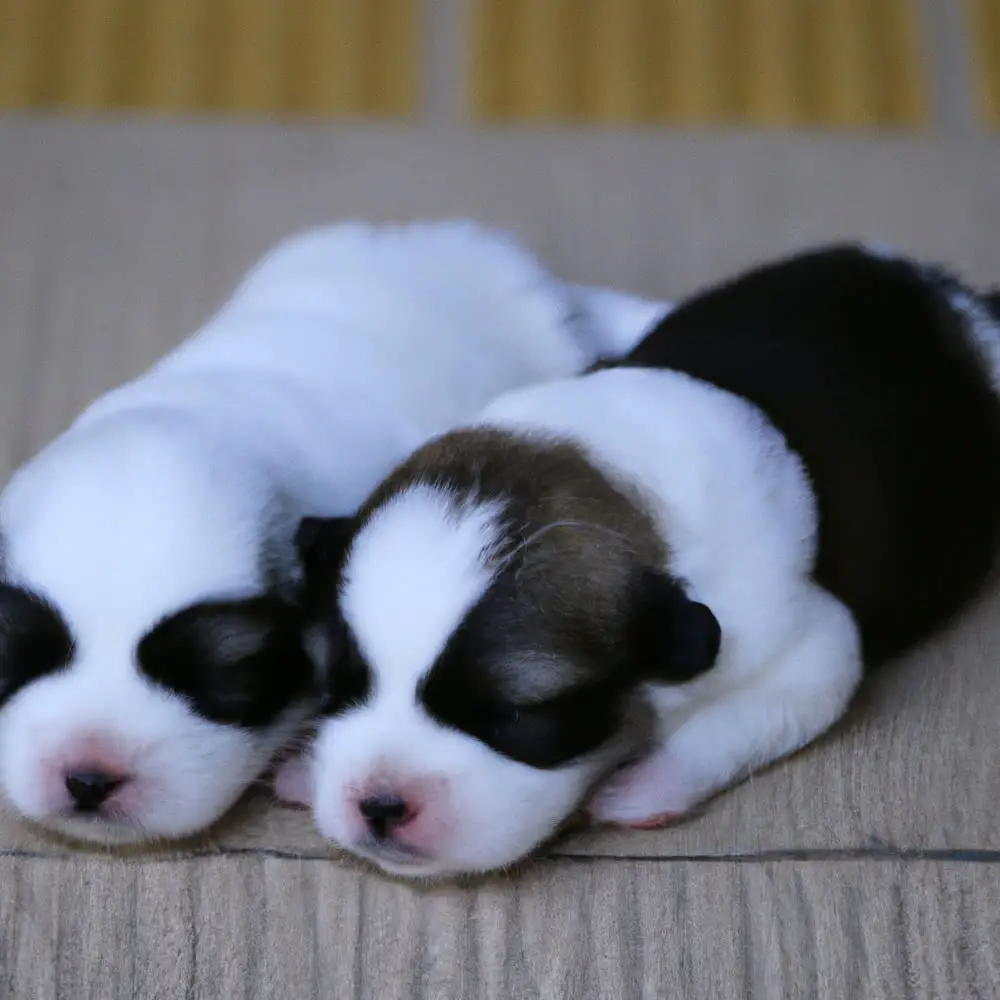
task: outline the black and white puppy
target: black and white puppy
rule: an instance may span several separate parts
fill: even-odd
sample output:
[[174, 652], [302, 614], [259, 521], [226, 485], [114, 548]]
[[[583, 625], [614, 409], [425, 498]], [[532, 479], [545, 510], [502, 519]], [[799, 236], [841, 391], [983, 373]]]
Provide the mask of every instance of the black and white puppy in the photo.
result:
[[293, 537], [303, 515], [352, 512], [376, 483], [421, 442], [479, 411], [492, 397], [514, 386], [579, 372], [603, 349], [633, 344], [659, 307], [623, 296], [624, 325], [602, 338], [600, 322], [615, 294], [560, 285], [509, 238], [464, 222], [391, 227], [337, 226], [305, 233], [279, 246], [252, 272], [228, 304], [199, 333], [137, 380], [100, 398], [60, 437], [16, 473], [0, 499], [3, 556], [0, 589], [0, 789], [19, 814], [76, 837], [115, 843], [187, 835], [215, 821], [255, 778], [312, 709], [314, 668], [303, 651], [294, 597], [300, 575]]
[[314, 612], [307, 645], [328, 674], [327, 720], [318, 732], [309, 782], [299, 782], [324, 835], [397, 874], [432, 875], [490, 869], [514, 862], [547, 838], [581, 805], [596, 819], [640, 828], [678, 817], [740, 777], [809, 743], [844, 713], [867, 666], [898, 654], [946, 623], [989, 578], [1000, 532], [1000, 407], [996, 389], [1000, 340], [989, 303], [934, 269], [852, 247], [831, 247], [765, 266], [680, 304], [622, 363], [587, 375], [509, 393], [488, 408], [476, 425], [432, 441], [390, 475], [351, 521], [305, 521], [300, 537]]

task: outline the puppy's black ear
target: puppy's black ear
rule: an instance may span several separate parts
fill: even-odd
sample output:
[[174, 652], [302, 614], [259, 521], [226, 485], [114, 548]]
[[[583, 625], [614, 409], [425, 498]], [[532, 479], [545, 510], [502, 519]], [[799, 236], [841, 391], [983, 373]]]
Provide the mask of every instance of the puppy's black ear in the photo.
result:
[[301, 565], [307, 578], [316, 573], [332, 573], [339, 569], [356, 526], [356, 519], [352, 516], [328, 518], [312, 516], [307, 516], [302, 519], [296, 532], [295, 543]]
[[721, 644], [721, 629], [712, 611], [705, 605], [689, 599], [679, 583], [663, 573], [652, 570], [643, 570], [635, 587], [628, 631], [629, 662], [643, 680], [673, 684], [685, 683], [714, 666]]

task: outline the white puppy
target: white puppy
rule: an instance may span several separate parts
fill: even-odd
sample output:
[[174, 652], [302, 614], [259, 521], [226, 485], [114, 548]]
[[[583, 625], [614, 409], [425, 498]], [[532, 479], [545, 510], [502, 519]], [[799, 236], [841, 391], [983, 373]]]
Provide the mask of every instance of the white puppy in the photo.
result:
[[21, 815], [75, 837], [111, 842], [184, 836], [207, 826], [229, 807], [309, 714], [314, 670], [303, 652], [293, 599], [299, 572], [292, 538], [302, 515], [351, 512], [375, 483], [420, 442], [469, 416], [506, 388], [580, 371], [604, 348], [629, 347], [654, 315], [653, 307], [623, 296], [624, 322], [602, 340], [605, 293], [560, 285], [514, 242], [470, 224], [457, 222], [380, 228], [344, 224], [289, 239], [264, 259], [205, 328], [141, 377], [95, 401], [66, 432], [16, 473], [0, 499], [3, 558], [0, 591], [0, 790]]
[[946, 623], [989, 577], [1000, 536], [1000, 407], [994, 386], [1000, 340], [990, 304], [934, 269], [848, 247], [834, 247], [779, 261], [682, 303], [616, 367], [512, 392], [489, 407], [478, 424], [428, 443], [387, 478], [353, 518], [305, 523], [300, 534], [310, 612], [309, 651], [328, 672], [328, 692], [309, 782], [299, 784], [324, 835], [395, 873], [429, 876], [509, 865], [549, 837], [582, 805], [598, 820], [643, 827], [676, 818], [747, 773], [806, 744], [842, 715], [867, 666], [896, 655]]

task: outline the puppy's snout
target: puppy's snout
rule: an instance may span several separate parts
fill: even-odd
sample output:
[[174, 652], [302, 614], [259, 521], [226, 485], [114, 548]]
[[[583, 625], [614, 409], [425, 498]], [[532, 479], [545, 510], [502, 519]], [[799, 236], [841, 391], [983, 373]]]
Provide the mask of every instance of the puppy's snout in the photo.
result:
[[126, 777], [98, 770], [86, 770], [67, 773], [65, 777], [65, 786], [72, 800], [74, 808], [77, 812], [88, 813], [97, 811], [110, 795], [127, 781]]
[[415, 810], [400, 796], [390, 793], [367, 796], [358, 803], [358, 809], [371, 833], [378, 839], [385, 839], [414, 818]]

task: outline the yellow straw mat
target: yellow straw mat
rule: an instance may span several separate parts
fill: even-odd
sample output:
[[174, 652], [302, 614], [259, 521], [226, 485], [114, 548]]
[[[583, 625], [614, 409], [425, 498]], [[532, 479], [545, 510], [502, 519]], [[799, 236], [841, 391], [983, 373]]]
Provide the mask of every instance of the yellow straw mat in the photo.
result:
[[419, 110], [419, 57], [421, 33], [419, 0], [0, 0], [0, 108], [52, 108], [93, 111], [130, 108], [164, 112], [216, 111], [319, 116], [406, 116]]
[[915, 0], [472, 0], [469, 110], [472, 118], [490, 120], [568, 120], [621, 123], [694, 125], [736, 123], [778, 127], [800, 124], [832, 126], [923, 126], [928, 120], [927, 86], [920, 19]]

